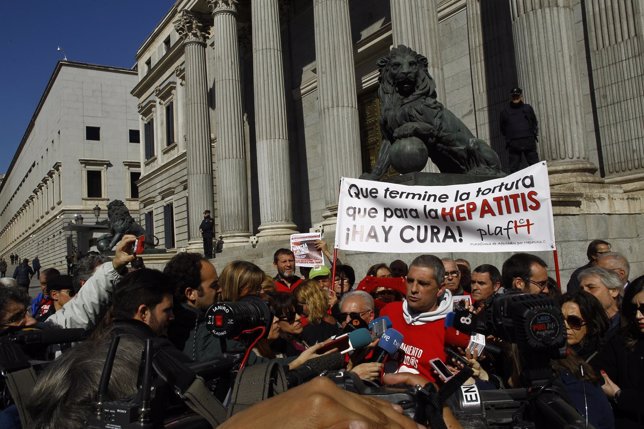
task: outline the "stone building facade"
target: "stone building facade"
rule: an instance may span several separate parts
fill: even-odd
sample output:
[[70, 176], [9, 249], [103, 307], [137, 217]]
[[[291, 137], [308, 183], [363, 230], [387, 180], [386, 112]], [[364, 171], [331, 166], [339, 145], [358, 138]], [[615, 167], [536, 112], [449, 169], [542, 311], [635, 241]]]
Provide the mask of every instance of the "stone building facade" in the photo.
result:
[[54, 267], [64, 271], [66, 264], [65, 257], [76, 245], [74, 233], [62, 229], [70, 223], [78, 222], [81, 215], [85, 224], [94, 224], [96, 220], [93, 210], [97, 205], [102, 209], [101, 220], [106, 218], [108, 202], [115, 199], [123, 200], [134, 215], [138, 216], [138, 190], [136, 183], [140, 176], [140, 140], [136, 100], [130, 93], [137, 80], [136, 72], [132, 70], [65, 61], [59, 61], [56, 66], [0, 187], [0, 254], [7, 260], [10, 253], [32, 260], [37, 255], [43, 268]]
[[[215, 213], [216, 232], [225, 242], [222, 263], [234, 258], [252, 259], [270, 271], [272, 250], [287, 244], [288, 234], [319, 227], [332, 242], [340, 176], [356, 177], [373, 166], [379, 143], [376, 61], [396, 45], [405, 44], [428, 57], [431, 73], [437, 82], [438, 98], [478, 136], [489, 142], [507, 164], [507, 157], [497, 121], [513, 86], [523, 87], [526, 101], [535, 107], [540, 123], [539, 154], [548, 162], [555, 214], [556, 234], [564, 277], [585, 260], [585, 247], [594, 237], [607, 239], [632, 260], [635, 274], [644, 270], [640, 241], [644, 163], [644, 108], [640, 97], [644, 92], [644, 13], [642, 2], [635, 0], [399, 0], [178, 0], [137, 53], [139, 80], [131, 93], [138, 99], [142, 136], [141, 211], [146, 225], [169, 248], [201, 248], [198, 226], [204, 209], [209, 208]], [[369, 264], [400, 255], [352, 254], [343, 256], [363, 273]], [[500, 263], [507, 255], [468, 255], [472, 262]]]

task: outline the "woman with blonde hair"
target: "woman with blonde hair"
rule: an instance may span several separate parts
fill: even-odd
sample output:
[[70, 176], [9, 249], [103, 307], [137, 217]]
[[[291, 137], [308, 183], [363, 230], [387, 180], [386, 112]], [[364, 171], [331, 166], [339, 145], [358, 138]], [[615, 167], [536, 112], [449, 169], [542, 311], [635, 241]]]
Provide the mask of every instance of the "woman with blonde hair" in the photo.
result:
[[325, 340], [341, 332], [334, 318], [329, 313], [329, 298], [326, 290], [322, 290], [319, 286], [318, 282], [314, 280], [306, 280], [293, 292], [303, 315], [306, 316], [309, 323], [304, 328], [301, 337], [307, 344], [314, 344]]
[[225, 266], [219, 277], [219, 284], [221, 288], [223, 301], [227, 301], [234, 302], [245, 296], [252, 295], [260, 296], [262, 289], [262, 285], [265, 279], [265, 273], [256, 265], [247, 261], [237, 260], [229, 263]]

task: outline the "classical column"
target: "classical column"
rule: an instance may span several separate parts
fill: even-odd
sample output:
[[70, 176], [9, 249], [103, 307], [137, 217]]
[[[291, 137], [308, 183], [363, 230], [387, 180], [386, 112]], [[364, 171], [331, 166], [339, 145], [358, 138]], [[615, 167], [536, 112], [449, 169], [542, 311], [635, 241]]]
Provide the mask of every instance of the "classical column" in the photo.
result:
[[324, 172], [324, 193], [327, 212], [323, 214], [325, 224], [335, 224], [339, 191], [339, 182], [341, 177], [358, 177], [361, 173], [361, 154], [354, 60], [348, 0], [314, 0], [314, 23], [320, 123], [322, 161]]
[[288, 132], [280, 27], [279, 0], [253, 0], [252, 5], [252, 33], [256, 142], [258, 176], [261, 224], [259, 228], [259, 236], [268, 236], [289, 235], [297, 231], [293, 223]]
[[572, 0], [510, 0], [514, 43], [519, 83], [523, 89], [526, 100], [535, 108], [539, 122], [539, 142], [540, 158], [548, 161], [551, 184], [558, 184], [597, 181], [592, 175], [597, 168], [588, 161], [584, 142], [585, 137], [582, 113], [582, 101], [579, 66], [576, 56], [576, 43]]
[[214, 43], [215, 85], [217, 135], [218, 207], [221, 233], [226, 244], [248, 243], [249, 229], [248, 193], [246, 171], [246, 158], [244, 142], [239, 51], [237, 29], [237, 0], [207, 0], [213, 15]]
[[[437, 0], [394, 0], [390, 2], [392, 25], [393, 46], [405, 45], [428, 58], [428, 69], [435, 82], [437, 95], [437, 99], [445, 104], [446, 100], [445, 87], [443, 77], [439, 38]], [[423, 171], [428, 172], [439, 172], [438, 167], [430, 159]]]
[[187, 137], [186, 148], [187, 170], [189, 243], [201, 243], [199, 227], [204, 209], [213, 209], [212, 154], [210, 141], [207, 80], [206, 71], [206, 54], [205, 56], [207, 30], [197, 17], [185, 9], [174, 23], [176, 31], [183, 39], [185, 55], [186, 107]]
[[438, 0], [395, 0], [391, 1], [392, 37], [394, 46], [405, 45], [428, 58], [429, 65], [428, 69], [436, 84], [436, 89], [439, 100], [445, 102], [445, 95], [441, 57], [437, 7]]

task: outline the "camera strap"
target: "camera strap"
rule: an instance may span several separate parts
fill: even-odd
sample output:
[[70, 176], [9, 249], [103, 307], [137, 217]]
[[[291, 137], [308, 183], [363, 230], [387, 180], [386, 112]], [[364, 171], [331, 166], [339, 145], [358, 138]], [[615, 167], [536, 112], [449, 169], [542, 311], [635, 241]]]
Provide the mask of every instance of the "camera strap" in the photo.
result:
[[215, 427], [222, 423], [226, 420], [227, 416], [225, 407], [216, 399], [205, 384], [203, 379], [197, 376], [189, 388], [182, 393], [182, 397], [186, 405], [191, 409], [209, 422], [212, 427]]
[[272, 360], [266, 363], [258, 363], [254, 365], [246, 367], [237, 375], [234, 386], [228, 411], [228, 415], [231, 416], [263, 400], [283, 392], [287, 391], [287, 382], [285, 372], [279, 361]]

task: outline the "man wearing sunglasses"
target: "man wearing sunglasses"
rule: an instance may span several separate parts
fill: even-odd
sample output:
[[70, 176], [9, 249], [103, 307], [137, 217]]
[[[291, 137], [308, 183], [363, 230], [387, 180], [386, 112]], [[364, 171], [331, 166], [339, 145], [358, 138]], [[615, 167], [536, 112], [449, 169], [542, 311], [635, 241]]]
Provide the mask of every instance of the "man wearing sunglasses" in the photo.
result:
[[502, 285], [507, 290], [515, 290], [536, 295], [541, 294], [549, 295], [549, 291], [547, 265], [542, 259], [535, 255], [524, 253], [518, 253], [513, 255], [505, 261], [502, 267]]
[[355, 329], [367, 326], [375, 318], [374, 307], [374, 299], [369, 293], [362, 291], [353, 291], [345, 294], [342, 298], [339, 305], [340, 309], [339, 317], [338, 321], [344, 330], [349, 325]]

